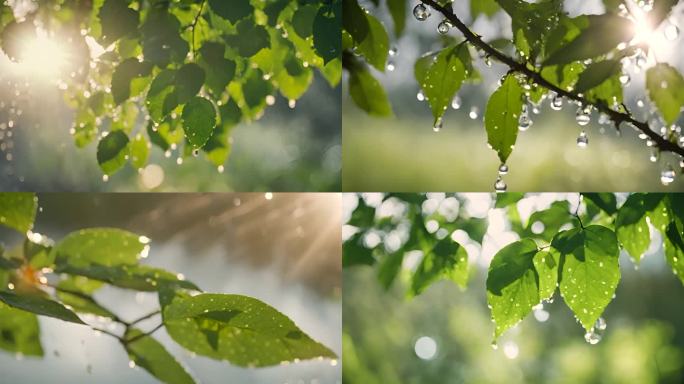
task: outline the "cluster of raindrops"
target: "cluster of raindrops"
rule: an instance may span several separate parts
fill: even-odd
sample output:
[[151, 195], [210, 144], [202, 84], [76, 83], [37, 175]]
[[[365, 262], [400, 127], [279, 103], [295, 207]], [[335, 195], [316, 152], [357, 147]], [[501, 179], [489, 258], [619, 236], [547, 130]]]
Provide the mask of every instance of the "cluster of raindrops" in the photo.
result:
[[592, 328], [587, 332], [585, 333], [584, 337], [586, 342], [593, 345], [598, 344], [602, 339], [604, 333], [607, 327], [606, 321], [600, 316]]

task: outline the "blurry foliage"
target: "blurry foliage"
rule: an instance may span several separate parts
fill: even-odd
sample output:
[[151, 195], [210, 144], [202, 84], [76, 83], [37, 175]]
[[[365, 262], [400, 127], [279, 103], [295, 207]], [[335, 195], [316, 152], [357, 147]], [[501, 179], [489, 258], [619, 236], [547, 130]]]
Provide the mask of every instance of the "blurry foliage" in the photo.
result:
[[[0, 46], [6, 55], [19, 63], [22, 59], [21, 43], [40, 30], [60, 40], [61, 47], [72, 57], [70, 76], [62, 84], [68, 104], [77, 111], [72, 132], [77, 147], [84, 147], [97, 140], [97, 160], [104, 175], [112, 175], [128, 163], [138, 170], [147, 164], [152, 144], [165, 151], [182, 146], [181, 157], [193, 157], [204, 151], [206, 160], [222, 170], [231, 152], [231, 130], [239, 123], [259, 119], [278, 93], [294, 103], [310, 88], [316, 70], [335, 88], [341, 77], [340, 45], [341, 0], [237, 0], [228, 2], [216, 0], [121, 0], [71, 1], [51, 0], [42, 2], [22, 20], [15, 20], [9, 5], [0, 3]], [[94, 52], [98, 43], [102, 52]]]
[[[73, 232], [56, 242], [32, 230], [38, 204], [36, 196], [29, 193], [2, 193], [0, 197], [0, 224], [26, 235], [23, 242], [8, 250], [0, 249], [0, 348], [19, 355], [40, 357], [44, 355], [37, 316], [46, 316], [87, 326], [117, 339], [130, 357], [131, 366], [140, 366], [161, 381], [167, 383], [195, 383], [185, 369], [151, 334], [163, 327], [173, 340], [190, 352], [247, 367], [261, 367], [314, 358], [337, 358], [331, 350], [310, 338], [287, 317], [272, 307], [256, 299], [243, 295], [205, 293], [182, 275], [139, 263], [148, 256], [150, 239], [127, 231], [111, 228], [88, 228]], [[158, 293], [160, 309], [133, 321], [123, 320], [95, 298], [95, 293], [106, 285], [131, 290]], [[122, 333], [86, 324], [94, 317], [123, 327]], [[136, 328], [139, 322], [161, 315], [161, 324], [147, 332]]]
[[[613, 298], [620, 279], [619, 253], [621, 249], [628, 253], [634, 264], [638, 265], [651, 242], [651, 231], [658, 231], [663, 239], [665, 259], [676, 276], [684, 284], [684, 200], [680, 194], [635, 193], [628, 196], [625, 202], [619, 205], [616, 196], [610, 193], [577, 195], [578, 204], [573, 212], [567, 200], [556, 201], [546, 209], [534, 211], [526, 221], [522, 221], [517, 204], [526, 196], [521, 193], [497, 194], [494, 207], [506, 210], [510, 229], [520, 239], [498, 249], [489, 266], [486, 284], [487, 299], [495, 325], [494, 342], [507, 330], [517, 324], [539, 305], [552, 300], [557, 290], [586, 332], [587, 342], [598, 342], [604, 329], [602, 314]], [[380, 284], [388, 290], [403, 271], [409, 276], [408, 296], [417, 296], [438, 280], [450, 280], [465, 288], [472, 271], [464, 243], [457, 240], [463, 231], [470, 241], [481, 244], [488, 227], [486, 219], [470, 217], [464, 206], [464, 196], [450, 195], [436, 206], [423, 194], [385, 194], [377, 207], [369, 205], [361, 196], [347, 223], [352, 233], [343, 245], [343, 266], [348, 268], [360, 265], [373, 266]]]

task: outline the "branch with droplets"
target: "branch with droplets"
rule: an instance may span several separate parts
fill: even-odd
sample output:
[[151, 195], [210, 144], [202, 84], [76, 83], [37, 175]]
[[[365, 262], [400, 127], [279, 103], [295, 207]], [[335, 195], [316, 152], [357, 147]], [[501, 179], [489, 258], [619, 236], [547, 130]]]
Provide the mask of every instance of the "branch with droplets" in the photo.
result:
[[590, 101], [582, 95], [563, 89], [544, 79], [540, 72], [530, 68], [526, 63], [520, 62], [502, 52], [485, 42], [482, 38], [467, 27], [450, 8], [440, 5], [434, 0], [419, 0], [424, 4], [431, 7], [441, 14], [455, 27], [460, 31], [468, 42], [489, 56], [508, 66], [511, 71], [520, 73], [536, 84], [554, 92], [558, 95], [578, 102], [585, 108], [590, 106], [607, 115], [614, 123], [615, 127], [619, 130], [620, 124], [627, 123], [648, 137], [660, 151], [676, 153], [684, 158], [684, 148], [670, 141], [651, 129], [648, 123], [636, 120], [623, 104], [624, 112], [615, 110], [604, 103]]

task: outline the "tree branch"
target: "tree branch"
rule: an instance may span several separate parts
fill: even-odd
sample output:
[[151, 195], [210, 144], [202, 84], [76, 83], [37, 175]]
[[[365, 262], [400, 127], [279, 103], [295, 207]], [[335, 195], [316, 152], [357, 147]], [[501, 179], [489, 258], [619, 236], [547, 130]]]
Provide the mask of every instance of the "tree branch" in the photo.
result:
[[483, 41], [481, 37], [473, 32], [456, 16], [452, 10], [440, 5], [434, 0], [421, 0], [421, 2], [431, 7], [440, 13], [454, 26], [462, 33], [466, 40], [492, 57], [506, 65], [513, 71], [523, 74], [529, 79], [538, 85], [553, 91], [560, 96], [579, 102], [584, 106], [591, 106], [604, 113], [610, 117], [617, 128], [622, 123], [628, 123], [649, 137], [661, 151], [672, 152], [684, 157], [684, 149], [676, 144], [669, 141], [664, 138], [650, 128], [648, 123], [639, 121], [633, 118], [629, 112], [625, 107], [625, 112], [616, 111], [610, 108], [604, 103], [591, 102], [583, 96], [565, 90], [553, 84], [542, 77], [541, 73], [529, 68], [525, 63], [519, 62], [513, 58], [501, 52], [487, 43]]
[[133, 321], [128, 324], [129, 327], [141, 322], [161, 313], [160, 309], [139, 318]]
[[135, 336], [129, 339], [125, 339], [123, 338], [121, 339], [123, 343], [128, 344], [132, 343], [138, 340], [151, 335], [165, 325], [162, 323], [156, 326], [156, 327], [149, 331]]

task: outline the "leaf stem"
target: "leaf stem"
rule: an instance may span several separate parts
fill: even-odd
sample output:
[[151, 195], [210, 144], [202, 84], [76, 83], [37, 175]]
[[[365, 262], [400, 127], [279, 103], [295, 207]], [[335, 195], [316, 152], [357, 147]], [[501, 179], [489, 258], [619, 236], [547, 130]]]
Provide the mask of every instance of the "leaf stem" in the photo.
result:
[[192, 47], [193, 57], [195, 56], [196, 52], [195, 37], [196, 27], [199, 21], [199, 19], [203, 11], [206, 1], [207, 0], [203, 0], [200, 5], [199, 11], [195, 17], [193, 22], [191, 26], [192, 32]]
[[161, 323], [151, 330], [147, 332], [139, 334], [129, 339], [122, 339], [122, 343], [128, 344], [132, 343], [138, 340], [151, 335], [165, 325]]
[[650, 138], [661, 151], [672, 152], [684, 157], [684, 148], [667, 140], [651, 129], [648, 123], [636, 120], [626, 108], [624, 112], [617, 111], [610, 108], [604, 103], [600, 102], [593, 102], [578, 94], [563, 89], [553, 84], [542, 77], [541, 73], [529, 68], [526, 63], [522, 63], [503, 53], [487, 43], [483, 41], [481, 37], [469, 29], [455, 14], [451, 9], [440, 5], [434, 0], [421, 0], [421, 2], [431, 7], [440, 13], [454, 26], [461, 32], [466, 40], [492, 57], [506, 65], [512, 70], [522, 74], [538, 85], [553, 91], [559, 95], [578, 102], [585, 106], [593, 106], [593, 107], [609, 116], [619, 131], [619, 125], [624, 122], [630, 124]]
[[133, 321], [128, 324], [129, 327], [139, 323], [150, 318], [155, 316], [161, 313], [161, 311], [159, 310], [155, 310], [157, 311], [152, 312]]

